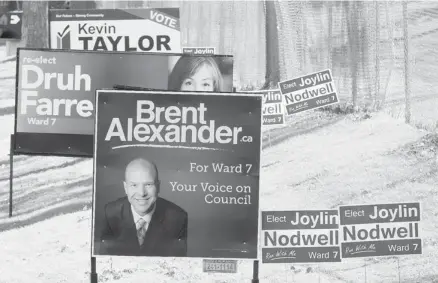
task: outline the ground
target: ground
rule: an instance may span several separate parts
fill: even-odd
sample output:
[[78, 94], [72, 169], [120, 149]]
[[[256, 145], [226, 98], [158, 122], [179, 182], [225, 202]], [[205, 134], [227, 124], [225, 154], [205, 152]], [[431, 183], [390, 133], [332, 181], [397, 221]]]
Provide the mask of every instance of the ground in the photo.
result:
[[[413, 47], [418, 55], [412, 86], [414, 122], [409, 125], [403, 122], [403, 85], [400, 69], [394, 73], [389, 86], [388, 107], [381, 112], [370, 115], [338, 115], [317, 111], [298, 115], [289, 121], [288, 126], [270, 130], [264, 128], [260, 196], [260, 210], [326, 209], [349, 204], [367, 204], [391, 202], [421, 202], [421, 237], [423, 241], [423, 254], [419, 255], [365, 259], [344, 260], [342, 264], [260, 264], [260, 282], [279, 283], [292, 282], [325, 283], [356, 282], [389, 283], [395, 282], [416, 283], [437, 282], [438, 222], [437, 191], [438, 175], [435, 160], [438, 141], [432, 133], [434, 124], [438, 119], [437, 82], [432, 79], [435, 67], [432, 58], [435, 54], [431, 47], [436, 45], [437, 36], [431, 34], [418, 38]], [[9, 196], [9, 136], [13, 133], [15, 74], [15, 61], [0, 63], [0, 179], [0, 283], [28, 283], [89, 282], [91, 225], [92, 159], [82, 158], [14, 156], [13, 217], [8, 218]], [[252, 261], [238, 261], [238, 275], [202, 273], [202, 259], [161, 259], [104, 257], [96, 259], [99, 282], [117, 283], [148, 282], [167, 283], [250, 282], [252, 274]]]
[[[298, 135], [264, 150], [261, 177], [261, 210], [282, 210], [314, 208], [334, 208], [342, 204], [405, 202], [421, 201], [422, 207], [421, 235], [423, 240], [423, 255], [405, 256], [399, 257], [402, 282], [432, 282], [437, 273], [433, 268], [437, 263], [437, 224], [434, 219], [438, 212], [435, 202], [438, 195], [435, 188], [438, 178], [433, 162], [433, 148], [426, 131], [415, 128], [382, 113], [365, 120], [357, 120], [352, 116], [342, 117], [332, 124], [307, 133]], [[33, 157], [15, 161], [14, 202], [14, 216], [10, 221], [5, 213], [0, 219], [0, 241], [5, 244], [0, 247], [2, 276], [0, 282], [86, 282], [89, 269], [91, 214], [90, 206], [92, 161], [87, 159], [60, 158], [50, 157], [43, 158]], [[202, 261], [198, 259], [173, 259], [169, 260], [118, 258], [97, 258], [100, 282], [140, 282], [141, 278], [155, 278], [153, 282], [249, 282], [252, 273], [250, 261], [239, 261], [239, 276], [202, 274]], [[260, 265], [260, 282], [359, 282], [364, 276], [366, 263], [367, 282], [398, 282], [397, 258], [380, 258], [372, 260], [344, 260], [343, 264], [295, 265], [288, 264]], [[3, 170], [1, 177], [2, 211], [7, 212], [7, 170]], [[15, 225], [24, 227], [14, 229]], [[68, 213], [69, 209], [77, 212]], [[39, 220], [50, 217], [44, 221]]]

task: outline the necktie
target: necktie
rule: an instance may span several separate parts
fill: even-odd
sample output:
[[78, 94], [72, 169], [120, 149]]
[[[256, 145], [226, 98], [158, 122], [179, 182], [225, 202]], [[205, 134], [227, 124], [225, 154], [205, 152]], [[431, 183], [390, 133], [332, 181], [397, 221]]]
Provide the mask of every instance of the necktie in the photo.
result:
[[142, 218], [140, 218], [137, 222], [136, 224], [137, 234], [138, 239], [140, 246], [143, 245], [146, 232], [146, 226], [147, 222]]

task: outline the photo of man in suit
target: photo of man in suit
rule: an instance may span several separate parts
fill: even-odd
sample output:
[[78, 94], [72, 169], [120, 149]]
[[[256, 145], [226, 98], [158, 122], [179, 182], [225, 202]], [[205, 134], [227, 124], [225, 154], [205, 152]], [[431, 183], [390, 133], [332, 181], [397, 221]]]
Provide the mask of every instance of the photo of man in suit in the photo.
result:
[[188, 217], [187, 212], [175, 204], [158, 196], [160, 191], [160, 182], [157, 167], [153, 162], [142, 158], [138, 158], [131, 161], [125, 169], [125, 179], [123, 184], [126, 196], [111, 202], [105, 205], [103, 227], [101, 234], [99, 255], [141, 256], [158, 256], [183, 257], [187, 255], [187, 233]]

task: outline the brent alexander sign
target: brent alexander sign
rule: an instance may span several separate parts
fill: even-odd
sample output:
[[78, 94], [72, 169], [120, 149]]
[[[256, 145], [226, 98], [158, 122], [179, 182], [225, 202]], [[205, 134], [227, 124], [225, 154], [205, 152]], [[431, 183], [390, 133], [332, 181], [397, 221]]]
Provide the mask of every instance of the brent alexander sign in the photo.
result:
[[320, 72], [309, 74], [305, 76], [286, 81], [280, 82], [279, 85], [281, 93], [284, 95], [287, 113], [289, 115], [334, 104], [338, 103], [338, 97], [334, 86], [332, 74], [330, 70], [325, 70]]
[[307, 210], [303, 211], [266, 211], [262, 212], [262, 263], [302, 263], [325, 262], [341, 262], [339, 243], [339, 219], [337, 210]]
[[[94, 180], [93, 253], [97, 255], [128, 256], [138, 255], [170, 257], [191, 257], [217, 259], [257, 259], [259, 224], [259, 183], [261, 132], [261, 114], [262, 100], [260, 96], [231, 93], [197, 92], [141, 91], [97, 90], [96, 99]], [[109, 225], [107, 220], [112, 214], [107, 208], [108, 203], [116, 204], [129, 203], [127, 199], [118, 201], [126, 195], [120, 178], [124, 178], [126, 165], [139, 159], [148, 160], [149, 164], [153, 163], [159, 172], [159, 188], [154, 191], [158, 197], [155, 213], [161, 213], [163, 221], [155, 223], [150, 235], [149, 247], [140, 248], [137, 242], [123, 236], [124, 231], [115, 231]], [[229, 269], [229, 265], [210, 265], [206, 268], [211, 271]], [[121, 206], [113, 206], [113, 212], [119, 215]], [[131, 227], [128, 222], [119, 222], [124, 227]], [[163, 216], [167, 213], [172, 213], [171, 219]]]
[[419, 235], [420, 207], [420, 203], [396, 203], [392, 204], [358, 205], [339, 207], [340, 215], [341, 232], [343, 237], [342, 246], [342, 258], [359, 257], [392, 256], [396, 255], [417, 254], [422, 254], [422, 242]]

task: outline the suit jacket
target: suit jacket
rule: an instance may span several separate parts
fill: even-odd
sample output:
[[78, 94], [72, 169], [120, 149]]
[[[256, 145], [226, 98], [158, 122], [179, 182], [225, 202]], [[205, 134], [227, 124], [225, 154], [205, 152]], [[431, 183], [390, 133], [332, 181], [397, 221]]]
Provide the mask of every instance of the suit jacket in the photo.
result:
[[105, 207], [105, 213], [104, 226], [101, 233], [99, 255], [143, 256], [158, 256], [183, 257], [187, 255], [187, 231], [188, 219], [187, 212], [173, 203], [161, 198], [157, 198], [155, 211], [149, 224], [145, 237], [144, 243], [141, 247], [138, 242], [136, 227], [134, 221], [130, 204], [127, 197], [124, 197], [109, 203]]

